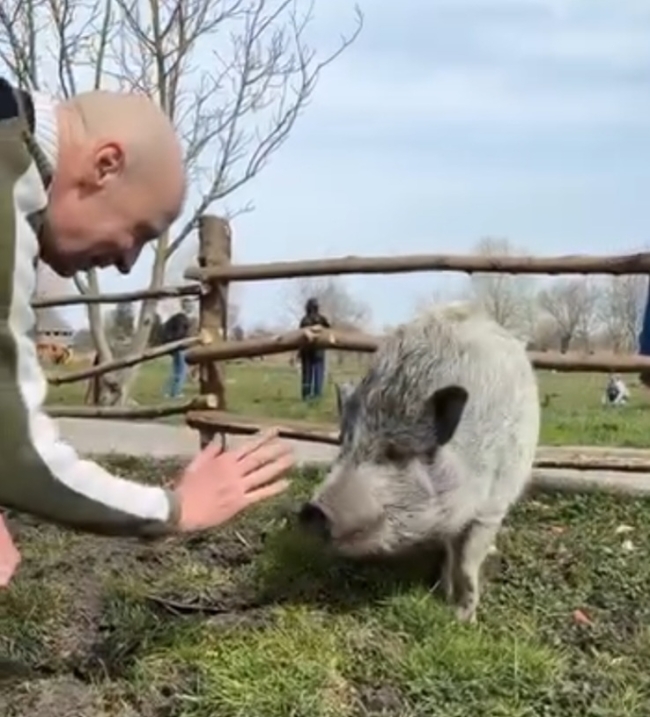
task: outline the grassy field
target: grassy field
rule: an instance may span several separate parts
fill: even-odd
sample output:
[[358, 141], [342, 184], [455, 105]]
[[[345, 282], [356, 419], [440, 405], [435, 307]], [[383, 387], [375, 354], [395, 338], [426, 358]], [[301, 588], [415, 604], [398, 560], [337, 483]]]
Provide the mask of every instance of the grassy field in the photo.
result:
[[[606, 378], [601, 374], [568, 374], [540, 372], [540, 392], [544, 406], [541, 442], [549, 444], [592, 444], [637, 447], [650, 446], [650, 391], [639, 384], [636, 375], [630, 376], [628, 382], [632, 395], [631, 403], [623, 411], [603, 409], [600, 402]], [[285, 361], [252, 361], [227, 364], [225, 375], [229, 410], [235, 413], [257, 416], [332, 422], [336, 420], [334, 382], [358, 378], [362, 367], [353, 357], [340, 367], [335, 360], [330, 364], [325, 395], [321, 403], [308, 405], [299, 400], [299, 373]], [[139, 404], [148, 405], [163, 402], [170, 362], [161, 360], [148, 364], [141, 370], [134, 395]], [[52, 389], [48, 398], [51, 404], [81, 405], [87, 384], [71, 384]], [[186, 394], [191, 395], [197, 391], [196, 384], [188, 382]]]
[[[295, 532], [293, 512], [320, 476], [317, 469], [296, 472], [290, 492], [217, 531], [197, 537], [148, 544], [85, 537], [12, 516], [10, 521], [25, 560], [11, 589], [0, 594], [0, 714], [9, 717], [462, 717], [647, 717], [650, 703], [650, 500], [549, 496], [521, 501], [499, 536], [499, 554], [486, 565], [484, 594], [477, 627], [460, 626], [431, 587], [436, 581], [437, 555], [426, 555], [402, 564], [360, 565], [330, 558]], [[601, 377], [543, 375], [544, 442], [644, 446], [650, 433], [650, 404], [643, 388], [632, 385], [632, 405], [619, 412], [600, 408]], [[321, 405], [306, 407], [296, 399], [298, 375], [288, 367], [259, 364], [229, 365], [230, 410], [248, 414], [334, 421], [333, 387]], [[161, 480], [178, 472], [180, 465], [116, 458], [104, 462], [111, 469], [141, 481]], [[158, 402], [168, 367], [164, 363], [148, 367], [142, 374], [137, 397], [141, 403]], [[51, 402], [80, 403], [73, 388], [52, 392]]]

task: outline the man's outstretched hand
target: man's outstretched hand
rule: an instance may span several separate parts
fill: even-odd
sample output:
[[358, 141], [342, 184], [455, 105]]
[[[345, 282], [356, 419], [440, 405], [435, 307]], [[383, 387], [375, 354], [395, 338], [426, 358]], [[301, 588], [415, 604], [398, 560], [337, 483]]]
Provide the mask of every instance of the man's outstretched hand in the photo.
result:
[[8, 586], [21, 560], [19, 552], [15, 546], [12, 538], [5, 523], [4, 519], [0, 515], [0, 589]]
[[289, 486], [288, 480], [281, 479], [294, 464], [291, 446], [286, 442], [278, 439], [276, 431], [268, 431], [257, 436], [236, 449], [225, 451], [213, 444], [209, 445], [189, 464], [175, 490], [180, 506], [179, 530], [183, 532], [197, 531], [218, 526], [228, 521], [249, 506], [279, 494]]

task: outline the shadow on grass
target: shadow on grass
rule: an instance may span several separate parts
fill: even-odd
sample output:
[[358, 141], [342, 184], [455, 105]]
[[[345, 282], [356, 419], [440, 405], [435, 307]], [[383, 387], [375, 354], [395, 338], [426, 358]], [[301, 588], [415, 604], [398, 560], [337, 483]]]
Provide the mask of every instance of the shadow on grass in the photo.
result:
[[328, 551], [317, 541], [306, 535], [294, 524], [290, 523], [268, 537], [264, 550], [252, 566], [250, 578], [261, 604], [307, 604], [333, 612], [347, 612], [379, 602], [415, 587], [424, 587], [433, 591], [438, 584], [445, 551], [435, 546], [397, 558], [376, 558], [360, 560], [345, 559]]

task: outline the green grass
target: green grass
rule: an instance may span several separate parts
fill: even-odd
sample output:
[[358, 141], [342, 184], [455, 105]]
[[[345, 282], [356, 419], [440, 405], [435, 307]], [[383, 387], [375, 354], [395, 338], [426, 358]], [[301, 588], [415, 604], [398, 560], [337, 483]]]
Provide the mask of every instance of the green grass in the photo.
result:
[[[102, 540], [65, 532], [27, 520], [13, 521], [25, 559], [18, 578], [0, 597], [0, 673], [0, 707], [3, 715], [146, 717], [429, 717], [551, 717], [569, 715], [601, 717], [645, 717], [650, 703], [650, 560], [650, 500], [626, 500], [594, 495], [579, 497], [546, 496], [522, 502], [512, 514], [499, 538], [500, 555], [487, 565], [478, 626], [460, 625], [430, 587], [436, 556], [417, 556], [400, 564], [361, 565], [332, 558], [295, 533], [290, 514], [320, 476], [315, 468], [296, 473], [290, 492], [211, 534], [156, 543]], [[114, 458], [106, 465], [142, 481], [177, 471], [179, 466]], [[579, 624], [572, 615], [582, 609], [591, 624]]]
[[[647, 717], [650, 695], [650, 500], [627, 500], [601, 496], [548, 496], [520, 503], [499, 537], [500, 556], [486, 565], [486, 584], [477, 627], [460, 626], [429, 586], [437, 557], [425, 555], [399, 565], [360, 565], [332, 559], [293, 531], [290, 515], [320, 476], [307, 468], [294, 476], [292, 491], [212, 534], [154, 544], [102, 540], [71, 534], [27, 520], [13, 520], [24, 559], [19, 578], [0, 597], [0, 715], [46, 717], [56, 714], [111, 717], [461, 717]], [[543, 414], [542, 443], [647, 447], [650, 434], [650, 393], [631, 377], [632, 404], [619, 411], [600, 406], [603, 375], [540, 373]], [[229, 410], [239, 414], [329, 422], [336, 421], [333, 381], [358, 377], [361, 366], [350, 358], [341, 367], [333, 361], [324, 400], [311, 406], [298, 401], [298, 372], [286, 364], [274, 362], [231, 362], [226, 369]], [[134, 395], [140, 404], [161, 403], [169, 363], [157, 360], [142, 370]], [[142, 481], [179, 471], [179, 466], [114, 458], [107, 465]], [[84, 386], [66, 386], [50, 391], [50, 403], [81, 404]], [[589, 617], [588, 625], [575, 620], [577, 609]]]
[[[623, 410], [604, 409], [600, 402], [605, 380], [603, 374], [568, 374], [539, 372], [541, 400], [546, 404], [543, 410], [542, 443], [555, 445], [568, 444], [650, 447], [650, 391], [642, 386], [634, 375], [628, 379], [632, 395], [631, 403]], [[306, 404], [299, 399], [299, 373], [288, 362], [266, 361], [229, 362], [225, 370], [228, 410], [238, 414], [281, 419], [296, 419], [326, 423], [336, 421], [335, 381], [357, 379], [364, 365], [353, 357], [348, 359], [340, 366], [336, 357], [330, 363], [324, 399], [317, 404]], [[143, 406], [164, 402], [164, 390], [169, 370], [169, 362], [163, 359], [145, 365], [140, 372], [133, 397]], [[72, 384], [51, 389], [48, 398], [50, 404], [81, 405], [86, 384]], [[197, 389], [196, 384], [187, 383], [186, 395], [193, 395]], [[174, 418], [179, 423], [183, 418]]]

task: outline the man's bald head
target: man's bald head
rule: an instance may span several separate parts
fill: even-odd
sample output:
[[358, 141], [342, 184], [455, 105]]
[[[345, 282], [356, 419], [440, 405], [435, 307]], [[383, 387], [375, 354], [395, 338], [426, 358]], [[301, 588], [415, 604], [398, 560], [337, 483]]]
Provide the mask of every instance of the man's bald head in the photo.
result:
[[129, 271], [145, 243], [163, 233], [180, 212], [186, 191], [181, 147], [170, 120], [155, 103], [143, 95], [96, 91], [79, 95], [58, 106], [59, 156], [51, 190], [48, 211], [48, 230], [42, 242], [43, 259], [56, 270], [66, 275], [95, 266], [115, 265], [123, 272]]
[[87, 136], [97, 141], [121, 139], [126, 151], [126, 178], [135, 180], [159, 178], [161, 169], [166, 174], [174, 169], [181, 177], [175, 177], [177, 188], [183, 175], [177, 171], [182, 167], [182, 151], [172, 124], [161, 108], [144, 95], [120, 93], [105, 91], [93, 91], [78, 95], [67, 102], [68, 110], [78, 114], [82, 121]]

